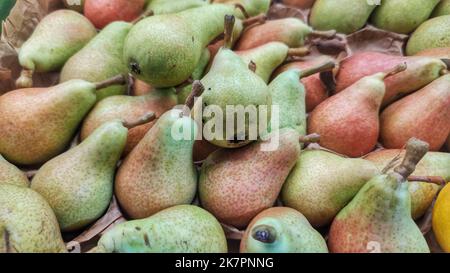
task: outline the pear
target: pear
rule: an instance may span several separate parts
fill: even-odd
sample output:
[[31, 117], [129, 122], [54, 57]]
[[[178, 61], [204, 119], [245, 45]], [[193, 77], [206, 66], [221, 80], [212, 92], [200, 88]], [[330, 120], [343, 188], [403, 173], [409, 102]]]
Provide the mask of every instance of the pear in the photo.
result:
[[375, 52], [368, 51], [354, 54], [340, 63], [340, 68], [336, 77], [336, 91], [339, 92], [347, 88], [362, 78], [376, 73], [385, 71], [394, 67], [402, 63], [406, 63], [407, 67], [405, 71], [392, 76], [385, 80], [386, 90], [382, 105], [385, 106], [405, 95], [413, 92], [425, 86], [442, 75], [447, 73], [448, 69], [445, 63], [438, 58], [426, 57], [410, 57], [396, 56]]
[[[81, 79], [92, 82], [99, 82], [120, 74], [124, 75], [128, 75], [128, 69], [123, 60], [123, 46], [125, 38], [133, 24], [122, 22], [114, 22], [106, 27], [81, 50], [69, 59], [64, 66], [60, 76], [60, 82], [65, 82], [74, 79]], [[127, 86], [113, 86], [97, 91], [97, 101], [109, 96], [116, 95], [124, 95], [127, 91]]]
[[66, 252], [66, 250], [59, 228], [56, 218], [52, 210], [43, 197], [29, 188], [0, 183], [0, 253], [59, 253]]
[[271, 0], [214, 0], [214, 3], [238, 4], [242, 6], [248, 16], [255, 16], [261, 14], [266, 14], [269, 10], [271, 4]]
[[445, 47], [441, 48], [432, 48], [423, 50], [414, 55], [417, 56], [426, 56], [438, 58], [443, 59], [443, 61], [446, 59], [450, 59], [450, 47]]
[[414, 137], [421, 139], [429, 143], [431, 151], [438, 151], [443, 147], [450, 132], [450, 74], [441, 77], [420, 90], [396, 102], [385, 109], [382, 113], [380, 119], [381, 137], [381, 141], [384, 147], [392, 149], [400, 149], [405, 145], [409, 138]]
[[[239, 149], [220, 149], [210, 155], [202, 165], [199, 186], [199, 196], [202, 206], [209, 211], [223, 223], [240, 228], [246, 227], [253, 218], [262, 211], [273, 206], [284, 182], [292, 168], [293, 168], [300, 153], [299, 135], [294, 129], [286, 128], [269, 134], [266, 140], [262, 140]], [[276, 148], [271, 150], [265, 149], [265, 146], [277, 144]]]
[[328, 243], [330, 251], [342, 253], [358, 252], [407, 253], [429, 253], [430, 251], [426, 241], [418, 227], [411, 217], [411, 200], [406, 179], [414, 170], [416, 165], [428, 150], [428, 144], [413, 138], [408, 142], [406, 154], [402, 164], [389, 173], [376, 176], [366, 183], [351, 202], [340, 212], [334, 220], [330, 230]]
[[47, 201], [55, 213], [62, 231], [73, 231], [78, 230], [90, 224], [102, 216], [110, 203], [112, 197], [114, 177], [116, 166], [122, 154], [126, 142], [128, 130], [123, 125], [121, 119], [105, 123], [96, 130], [78, 146], [44, 164], [33, 178], [31, 188], [42, 195]]
[[332, 0], [316, 0], [310, 13], [310, 25], [314, 28], [320, 30], [331, 30], [333, 29], [340, 33], [349, 34], [361, 29], [367, 22], [372, 12], [377, 6], [369, 1], [365, 0], [342, 0], [338, 1]]
[[106, 26], [113, 22], [118, 21], [132, 22], [140, 19], [141, 14], [142, 15], [146, 2], [146, 0], [86, 0], [84, 6], [84, 14], [98, 29], [102, 29]]
[[293, 169], [286, 181], [281, 192], [281, 198], [285, 206], [293, 208], [302, 213], [314, 227], [319, 227], [328, 225], [343, 207], [344, 208], [365, 184], [369, 180], [380, 173], [373, 163], [363, 159], [355, 159], [345, 158], [335, 154], [326, 151], [316, 150], [306, 150], [298, 157], [297, 164]]
[[18, 186], [27, 187], [29, 186], [29, 181], [27, 177], [22, 171], [12, 164], [7, 161], [0, 155], [0, 184], [10, 184]]
[[278, 123], [278, 127], [281, 128], [289, 127], [294, 129], [301, 135], [305, 135], [307, 131], [306, 118], [305, 89], [303, 85], [299, 80], [317, 73], [333, 69], [336, 65], [332, 62], [327, 62], [303, 71], [297, 70], [289, 70], [279, 75], [270, 83], [269, 88], [272, 98], [272, 102], [273, 106], [278, 106], [279, 110], [279, 116], [276, 117], [272, 115], [271, 126], [274, 124], [276, 118]]
[[432, 14], [432, 17], [444, 16], [445, 15], [450, 15], [450, 0], [441, 0], [439, 4], [437, 5]]
[[0, 97], [0, 139], [0, 153], [10, 162], [23, 165], [31, 165], [43, 163], [64, 151], [72, 139], [79, 125], [96, 102], [96, 91], [112, 85], [121, 85], [125, 83], [124, 76], [118, 76], [96, 84], [81, 80], [73, 80], [48, 88], [22, 89], [10, 92]]
[[[408, 186], [411, 197], [412, 217], [417, 220], [424, 215], [426, 211], [430, 206], [441, 187], [435, 184], [415, 181], [410, 181]], [[416, 169], [412, 174], [412, 176], [434, 176], [441, 177], [446, 181], [450, 181], [450, 154], [437, 152], [428, 152], [418, 164], [417, 163]], [[368, 154], [365, 159], [373, 162], [381, 172], [395, 157], [404, 156], [405, 150], [397, 149], [385, 149]]]
[[418, 0], [390, 0], [388, 1], [383, 1], [380, 6], [376, 8], [372, 16], [371, 21], [378, 28], [398, 33], [408, 34], [415, 30], [419, 25], [428, 19], [436, 6], [441, 0], [430, 0], [426, 1]]
[[[99, 102], [95, 106], [84, 120], [82, 125], [80, 137], [83, 140], [90, 136], [94, 131], [104, 123], [110, 121], [117, 119], [122, 119], [128, 122], [132, 122], [149, 112], [153, 112], [157, 117], [161, 116], [166, 112], [174, 107], [177, 103], [177, 99], [174, 88], [169, 89], [161, 89], [155, 90], [145, 95], [139, 96], [111, 96]], [[129, 154], [156, 122], [151, 122], [129, 129], [126, 146], [124, 150], [124, 154]]]
[[224, 232], [219, 222], [209, 213], [203, 209], [192, 205], [179, 205], [163, 210], [156, 214], [145, 219], [131, 221], [119, 224], [104, 234], [98, 242], [98, 246], [91, 251], [95, 253], [224, 253], [228, 252], [227, 243]]
[[47, 72], [56, 71], [60, 69], [68, 59], [86, 45], [97, 33], [95, 27], [91, 24], [87, 18], [77, 12], [70, 10], [58, 10], [48, 15], [38, 24], [30, 38], [21, 47], [19, 53], [19, 60], [20, 64], [24, 69], [21, 78], [19, 78], [16, 84], [18, 88], [31, 87], [32, 83], [31, 77], [33, 72]]
[[329, 98], [313, 110], [308, 119], [308, 132], [312, 132], [321, 134], [320, 145], [339, 153], [351, 157], [360, 157], [372, 151], [377, 143], [379, 132], [379, 112], [383, 98], [385, 94], [385, 86], [384, 79], [396, 74], [406, 69], [406, 65], [403, 64], [386, 73], [381, 72], [373, 75], [365, 77], [338, 94]]
[[192, 74], [199, 62], [204, 48], [215, 38], [224, 31], [223, 19], [225, 15], [232, 15], [236, 12], [234, 6], [219, 4], [214, 4], [187, 10], [173, 14], [166, 14], [153, 16], [142, 20], [133, 27], [125, 40], [124, 53], [124, 59], [133, 75], [137, 78], [150, 84], [154, 87], [169, 87], [179, 85], [188, 79]]
[[197, 133], [197, 124], [190, 118], [182, 115], [183, 111], [174, 109], [161, 116], [156, 123], [127, 157], [119, 168], [116, 178], [115, 187], [115, 193], [122, 208], [132, 219], [139, 219], [148, 217], [164, 209], [172, 206], [191, 203], [195, 197], [198, 177], [193, 161], [192, 149]]
[[241, 241], [240, 250], [241, 253], [328, 253], [327, 244], [321, 234], [314, 229], [303, 215], [294, 209], [283, 207], [274, 207], [266, 210], [257, 215], [248, 226]]
[[307, 48], [301, 48], [291, 49], [286, 45], [280, 42], [270, 42], [261, 46], [247, 50], [241, 51], [236, 52], [248, 66], [252, 62], [256, 67], [255, 73], [263, 79], [267, 83], [268, 83], [273, 72], [273, 71], [287, 59], [287, 57], [294, 56], [303, 56], [309, 53]]
[[446, 253], [450, 253], [450, 236], [449, 238], [450, 230], [450, 220], [449, 215], [450, 215], [449, 211], [450, 205], [450, 187], [448, 183], [440, 193], [437, 199], [433, 210], [432, 225], [434, 234], [440, 246]]
[[148, 0], [147, 10], [151, 10], [155, 15], [170, 14], [179, 12], [193, 8], [204, 6], [209, 3], [205, 0]]
[[450, 31], [450, 15], [444, 15], [446, 16], [441, 16], [430, 19], [419, 26], [410, 37], [407, 44], [406, 49], [406, 55], [414, 55], [417, 53], [426, 49], [445, 47], [450, 47], [450, 38], [448, 34]]

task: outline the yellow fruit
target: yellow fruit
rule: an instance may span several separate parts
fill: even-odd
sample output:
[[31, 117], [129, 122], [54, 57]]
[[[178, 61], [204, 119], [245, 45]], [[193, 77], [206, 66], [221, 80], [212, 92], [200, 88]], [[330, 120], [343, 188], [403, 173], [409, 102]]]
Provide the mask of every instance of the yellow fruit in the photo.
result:
[[441, 247], [445, 252], [450, 253], [450, 184], [448, 184], [440, 193], [436, 202], [433, 212], [433, 219], [432, 223], [434, 232], [438, 242]]

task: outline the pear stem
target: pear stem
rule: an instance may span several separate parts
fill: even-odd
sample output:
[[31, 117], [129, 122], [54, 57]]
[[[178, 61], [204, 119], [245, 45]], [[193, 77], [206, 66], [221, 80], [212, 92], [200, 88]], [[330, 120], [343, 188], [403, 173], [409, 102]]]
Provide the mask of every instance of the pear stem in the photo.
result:
[[409, 181], [413, 181], [430, 183], [438, 185], [443, 186], [446, 184], [446, 180], [442, 177], [438, 176], [409, 176], [407, 180]]
[[329, 39], [335, 37], [337, 33], [336, 30], [332, 30], [324, 31], [315, 30], [310, 33], [310, 36], [321, 38], [324, 38]]
[[304, 143], [318, 143], [320, 140], [320, 135], [316, 133], [315, 133], [313, 134], [312, 134], [304, 136], [300, 136], [299, 138], [299, 142]]
[[406, 146], [406, 153], [401, 165], [395, 168], [394, 172], [398, 174], [404, 178], [404, 180], [411, 175], [414, 171], [418, 163], [425, 155], [429, 149], [429, 144], [425, 142], [415, 138], [411, 138], [408, 142]]
[[298, 48], [289, 48], [288, 51], [287, 56], [292, 57], [294, 56], [301, 57], [305, 56], [310, 54], [310, 48], [308, 47], [300, 47]]
[[33, 70], [23, 69], [21, 72], [20, 76], [17, 80], [16, 83], [16, 87], [19, 88], [29, 88], [33, 87], [33, 75], [34, 71]]
[[147, 17], [152, 16], [154, 15], [154, 11], [150, 9], [149, 9], [145, 11], [140, 15], [140, 16], [131, 22], [132, 25], [135, 25], [136, 24]]
[[193, 83], [193, 79], [191, 75], [186, 81], [182, 83], [178, 86], [175, 89], [175, 93], [178, 94], [182, 91], [182, 89], [192, 84]]
[[401, 64], [400, 64], [393, 68], [392, 70], [385, 72], [386, 74], [385, 79], [392, 76], [404, 71], [407, 69], [407, 65], [406, 62]]
[[308, 77], [317, 73], [320, 73], [334, 69], [336, 65], [333, 61], [329, 61], [318, 65], [314, 67], [308, 69], [302, 70], [300, 75], [300, 79]]
[[250, 62], [248, 66], [249, 70], [253, 71], [251, 72], [256, 72], [257, 66], [255, 62], [251, 61]]
[[185, 104], [191, 110], [194, 104], [194, 101], [196, 97], [200, 97], [203, 93], [205, 89], [202, 83], [198, 80], [196, 80], [195, 82], [194, 80], [192, 87], [192, 91], [188, 97], [187, 98]]
[[277, 238], [277, 234], [276, 230], [272, 227], [267, 225], [259, 225], [252, 229], [252, 233], [251, 236], [256, 240], [260, 242], [270, 244], [275, 242]]
[[230, 49], [231, 49], [233, 41], [233, 33], [235, 22], [235, 17], [232, 15], [225, 15], [224, 22], [224, 47]]
[[236, 3], [235, 6], [235, 8], [239, 9], [243, 14], [246, 19], [248, 19], [250, 17], [248, 13], [243, 5], [239, 3]]
[[100, 90], [107, 87], [114, 85], [123, 85], [127, 83], [127, 80], [125, 76], [123, 75], [118, 75], [114, 77], [101, 82], [95, 83], [96, 89], [96, 90]]
[[131, 122], [123, 121], [123, 126], [129, 129], [131, 129], [141, 125], [146, 124], [155, 120], [156, 118], [156, 114], [153, 112], [148, 112], [137, 120]]
[[267, 19], [267, 15], [263, 14], [261, 14], [256, 16], [248, 18], [242, 21], [244, 28], [248, 28], [248, 27], [257, 23], [261, 24], [265, 23]]

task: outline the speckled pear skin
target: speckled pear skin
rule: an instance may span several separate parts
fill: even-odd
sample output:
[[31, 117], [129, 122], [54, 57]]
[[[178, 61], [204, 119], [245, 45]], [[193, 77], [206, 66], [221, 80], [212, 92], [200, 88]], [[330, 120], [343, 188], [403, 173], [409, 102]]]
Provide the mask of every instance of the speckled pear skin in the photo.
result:
[[283, 187], [281, 194], [281, 198], [285, 206], [293, 208], [302, 213], [314, 227], [321, 227], [330, 224], [339, 211], [347, 205], [363, 186], [369, 180], [380, 173], [372, 162], [361, 159], [351, 159], [342, 157], [326, 151], [316, 150], [310, 150], [302, 152], [298, 159], [297, 164], [292, 170]]
[[256, 69], [255, 73], [263, 79], [267, 83], [268, 83], [272, 74], [275, 69], [285, 61], [288, 55], [288, 46], [280, 42], [271, 42], [266, 44], [252, 49], [241, 51], [236, 52], [248, 66], [252, 62], [256, 64]]
[[[100, 82], [121, 74], [128, 75], [128, 69], [123, 60], [123, 46], [125, 38], [133, 24], [122, 22], [113, 22], [105, 28], [82, 49], [69, 59], [64, 66], [61, 72], [60, 78], [60, 82], [65, 82], [72, 79], [81, 79], [92, 82]], [[127, 85], [115, 85], [97, 91], [97, 101], [101, 100], [106, 97], [114, 95], [124, 95], [127, 91]]]
[[76, 147], [46, 163], [39, 170], [32, 181], [31, 188], [43, 196], [52, 208], [56, 215], [62, 231], [73, 231], [81, 229], [101, 217], [107, 208], [112, 198], [114, 178], [117, 163], [125, 146], [128, 131], [119, 119], [104, 124], [94, 131], [89, 137]]
[[0, 155], [0, 184], [10, 184], [23, 187], [28, 187], [30, 182], [29, 181], [27, 177], [22, 171], [12, 164], [7, 161]]
[[282, 18], [284, 19], [270, 20], [263, 24], [252, 27], [246, 30], [242, 35], [235, 49], [240, 51], [254, 48], [270, 42], [280, 42], [285, 43], [288, 47], [293, 48], [303, 46], [308, 35], [314, 30], [298, 18]]
[[379, 132], [379, 112], [382, 101], [385, 94], [385, 85], [383, 80], [386, 75], [385, 73], [378, 73], [371, 76], [365, 77], [355, 83], [343, 91], [329, 98], [315, 108], [308, 118], [308, 132], [313, 133], [317, 133], [321, 136], [320, 141], [320, 145], [341, 154], [351, 157], [360, 157], [372, 151], [377, 143]]
[[[214, 138], [209, 142], [220, 147], [231, 148], [241, 147], [251, 142], [248, 137], [249, 133], [249, 128], [258, 128], [258, 132], [265, 131], [260, 128], [267, 128], [267, 124], [259, 123], [260, 115], [260, 107], [265, 106], [269, 112], [271, 108], [271, 97], [267, 85], [261, 78], [251, 71], [238, 55], [229, 49], [222, 47], [216, 56], [210, 70], [201, 81], [206, 91], [202, 94], [202, 101], [203, 105], [213, 105], [219, 107], [224, 112], [223, 127], [223, 135], [222, 139]], [[240, 105], [244, 107], [254, 106], [258, 111], [257, 124], [250, 123], [248, 117], [245, 121], [245, 131], [236, 131], [234, 136], [245, 136], [245, 140], [237, 141], [230, 141], [226, 140], [226, 127], [227, 113], [226, 108], [230, 105]], [[204, 117], [204, 124], [209, 122], [212, 118]], [[196, 102], [195, 109], [200, 106]], [[194, 114], [201, 111], [194, 111]]]
[[116, 226], [101, 237], [97, 247], [93, 252], [120, 253], [227, 253], [227, 243], [224, 232], [220, 224], [210, 213], [199, 207], [191, 205], [179, 205], [164, 210], [146, 219], [130, 221]]
[[[115, 193], [121, 206], [126, 214], [133, 219], [140, 219], [148, 217], [162, 210], [172, 206], [191, 203], [195, 197], [198, 179], [197, 172], [193, 163], [193, 146], [197, 132], [197, 125], [190, 117], [180, 117], [180, 110], [171, 110], [160, 117], [156, 123], [122, 163], [116, 176]], [[178, 126], [184, 126], [192, 131], [188, 132], [189, 139], [177, 140], [177, 136], [172, 135], [172, 128], [178, 128]]]
[[[313, 228], [305, 217], [300, 213], [293, 209], [285, 207], [275, 207], [266, 210], [257, 215], [248, 226], [241, 241], [240, 250], [241, 253], [327, 253], [328, 251], [326, 242], [320, 233]], [[254, 239], [251, 235], [254, 228], [260, 225], [267, 225], [272, 227], [276, 230], [277, 238], [274, 243], [263, 243]]]
[[150, 0], [146, 2], [149, 2], [146, 9], [153, 11], [153, 13], [157, 15], [166, 14], [170, 14], [179, 12], [193, 8], [204, 6], [208, 4], [206, 0]]
[[311, 11], [309, 24], [314, 28], [320, 30], [335, 30], [340, 33], [349, 34], [361, 29], [367, 22], [372, 12], [377, 6], [369, 4], [369, 1], [365, 0], [342, 0], [338, 1], [332, 0], [316, 0]]
[[224, 31], [224, 15], [234, 15], [235, 11], [234, 6], [217, 4], [191, 9], [174, 14], [160, 15], [152, 16], [142, 20], [133, 27], [125, 40], [124, 53], [124, 59], [128, 66], [130, 71], [135, 77], [148, 83], [155, 87], [170, 87], [178, 85], [187, 80], [192, 74], [198, 64], [204, 49], [210, 42]]
[[289, 127], [295, 130], [301, 135], [306, 135], [307, 128], [306, 121], [305, 89], [302, 83], [299, 81], [301, 72], [295, 68], [282, 73], [278, 76], [270, 83], [269, 88], [272, 98], [272, 105], [278, 105], [279, 109], [279, 128]]
[[446, 47], [450, 47], [450, 37], [448, 34], [450, 31], [450, 15], [444, 15], [446, 16], [441, 16], [430, 19], [419, 26], [410, 37], [406, 47], [406, 55], [414, 55], [417, 53], [426, 49]]
[[72, 80], [50, 88], [22, 89], [10, 92], [0, 97], [0, 136], [0, 153], [10, 162], [21, 165], [31, 165], [44, 163], [64, 151], [72, 139], [79, 125], [85, 116], [94, 105], [96, 101], [95, 84], [80, 80]]
[[[262, 151], [262, 145], [267, 145], [268, 141], [260, 141], [238, 149], [221, 149], [211, 154], [203, 164], [201, 171], [199, 187], [199, 195], [202, 206], [213, 214], [220, 222], [240, 228], [245, 228], [255, 216], [262, 211], [273, 206], [284, 182], [293, 167], [300, 152], [299, 135], [294, 129], [286, 128], [280, 131], [278, 148], [273, 151]], [[269, 140], [273, 138], [278, 131], [269, 136]]]
[[87, 18], [77, 12], [71, 10], [63, 9], [51, 13], [45, 17], [38, 25], [31, 36], [22, 46], [19, 52], [19, 61], [22, 67], [39, 72], [48, 72], [60, 69], [69, 58], [87, 44], [97, 33], [96, 29]]
[[432, 12], [440, 0], [429, 0], [425, 1], [419, 0], [390, 0], [388, 1], [382, 1], [381, 5], [376, 8], [371, 18], [371, 22], [378, 28], [398, 33], [407, 34], [415, 30], [418, 26], [429, 18]]
[[439, 78], [420, 90], [388, 106], [382, 113], [380, 119], [380, 126], [381, 130], [380, 135], [381, 142], [386, 148], [393, 149], [401, 149], [412, 136], [425, 141], [430, 144], [430, 151], [438, 151], [443, 147], [450, 132], [450, 73]]
[[445, 15], [450, 15], [450, 0], [441, 0], [439, 4], [437, 5], [432, 14], [432, 17], [444, 16]]
[[[107, 121], [111, 121], [117, 119], [121, 119], [127, 122], [132, 122], [137, 120], [149, 112], [153, 112], [158, 118], [167, 111], [173, 108], [177, 103], [177, 96], [174, 89], [169, 89], [160, 89], [154, 90], [148, 94], [140, 96], [113, 96], [106, 98], [95, 105], [95, 106], [85, 119], [83, 123], [80, 136], [82, 140], [86, 139], [97, 128]], [[157, 122], [155, 121], [129, 129], [127, 143], [124, 152], [125, 155], [129, 154], [150, 129]]]
[[336, 91], [339, 92], [347, 88], [362, 78], [380, 72], [389, 70], [402, 63], [406, 63], [408, 69], [390, 77], [385, 80], [386, 90], [382, 105], [385, 106], [391, 103], [401, 97], [420, 89], [440, 77], [442, 72], [447, 70], [446, 64], [438, 58], [426, 57], [411, 57], [395, 56], [377, 52], [363, 52], [355, 54], [341, 62], [339, 71], [336, 77]]
[[[438, 176], [443, 178], [447, 181], [450, 181], [450, 153], [434, 152], [428, 152], [418, 164], [415, 170], [412, 174], [412, 176]], [[411, 201], [412, 215], [413, 219], [418, 219], [423, 216], [426, 211], [430, 206], [440, 187], [437, 185], [430, 183], [409, 181], [409, 191], [411, 195]], [[364, 158], [367, 160], [372, 161], [379, 170], [383, 170], [392, 159], [399, 155], [404, 156], [406, 150], [396, 149], [385, 149], [371, 153]]]
[[43, 197], [31, 189], [7, 184], [0, 184], [0, 253], [59, 253], [66, 252], [65, 244], [62, 239], [57, 220], [52, 210]]
[[249, 16], [254, 16], [267, 13], [269, 9], [271, 4], [271, 0], [215, 0], [214, 3], [218, 3], [237, 4], [241, 4], [245, 9]]
[[424, 237], [416, 224], [411, 217], [411, 198], [408, 189], [408, 183], [399, 183], [398, 177], [393, 174], [380, 175], [373, 178], [364, 186], [350, 203], [337, 216], [333, 222], [330, 230], [328, 244], [330, 252], [337, 253], [365, 253], [373, 251], [378, 251], [382, 253], [429, 253], [430, 251]]

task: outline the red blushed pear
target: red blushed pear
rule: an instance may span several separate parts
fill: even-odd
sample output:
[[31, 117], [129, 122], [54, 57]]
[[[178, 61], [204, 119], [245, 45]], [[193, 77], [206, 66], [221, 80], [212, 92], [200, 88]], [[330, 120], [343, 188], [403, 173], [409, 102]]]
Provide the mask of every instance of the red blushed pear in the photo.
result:
[[381, 116], [381, 141], [384, 146], [391, 149], [403, 147], [410, 137], [414, 137], [418, 138], [429, 143], [431, 151], [438, 151], [445, 143], [450, 131], [450, 73], [436, 80], [422, 89], [391, 105], [384, 110]]
[[331, 97], [315, 108], [309, 117], [308, 126], [308, 132], [312, 132], [321, 134], [320, 145], [339, 153], [352, 157], [360, 157], [372, 151], [377, 142], [379, 134], [379, 113], [381, 105], [386, 89], [384, 80], [406, 69], [406, 65], [402, 64], [389, 72], [385, 73], [382, 72], [363, 78], [338, 94]]
[[84, 13], [87, 18], [99, 29], [103, 28], [110, 23], [116, 21], [123, 21], [130, 22], [138, 18], [143, 11], [145, 4], [146, 0], [86, 0], [84, 6]]
[[380, 72], [386, 71], [402, 63], [407, 63], [407, 69], [403, 72], [391, 77], [385, 81], [386, 87], [386, 91], [382, 105], [385, 106], [402, 96], [415, 91], [425, 86], [442, 75], [447, 72], [447, 66], [443, 61], [437, 58], [420, 56], [412, 57], [395, 56], [377, 52], [360, 52], [346, 59], [341, 62], [339, 71], [336, 77], [336, 92], [340, 92], [353, 84], [362, 78]]

